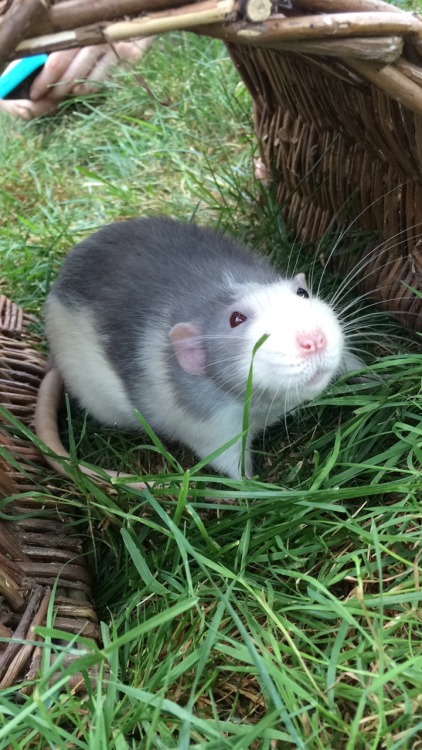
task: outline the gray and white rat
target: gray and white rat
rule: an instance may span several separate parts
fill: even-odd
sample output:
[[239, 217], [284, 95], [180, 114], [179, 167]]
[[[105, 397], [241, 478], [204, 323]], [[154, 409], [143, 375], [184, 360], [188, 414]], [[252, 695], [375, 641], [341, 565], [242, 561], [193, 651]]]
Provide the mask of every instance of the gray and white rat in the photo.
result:
[[[61, 378], [67, 390], [99, 423], [127, 430], [138, 429], [137, 409], [159, 435], [182, 442], [203, 459], [241, 433], [246, 387], [254, 345], [267, 333], [268, 337], [256, 351], [253, 364], [253, 385], [245, 459], [246, 476], [252, 476], [251, 444], [254, 436], [289, 411], [320, 394], [334, 378], [360, 364], [347, 349], [340, 322], [328, 304], [311, 295], [303, 273], [287, 280], [278, 274], [267, 261], [233, 239], [206, 228], [161, 217], [130, 220], [107, 225], [71, 249], [46, 302], [46, 333], [54, 365], [43, 384], [37, 408], [36, 427], [39, 436], [53, 451], [66, 455], [58, 437], [56, 412]], [[209, 462], [216, 470], [230, 477], [241, 478], [241, 439]]]

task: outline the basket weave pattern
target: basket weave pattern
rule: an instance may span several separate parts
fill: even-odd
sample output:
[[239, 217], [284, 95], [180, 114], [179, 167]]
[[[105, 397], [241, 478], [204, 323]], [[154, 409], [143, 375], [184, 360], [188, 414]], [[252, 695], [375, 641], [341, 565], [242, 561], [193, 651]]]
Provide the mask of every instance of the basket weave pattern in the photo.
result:
[[[362, 264], [360, 289], [365, 293], [372, 293], [387, 311], [398, 313], [402, 322], [416, 330], [422, 330], [422, 306], [419, 298], [408, 290], [410, 286], [422, 291], [422, 119], [390, 98], [376, 87], [360, 79], [343, 65], [331, 61], [329, 65], [320, 59], [269, 50], [260, 50], [230, 44], [230, 52], [254, 99], [256, 126], [265, 163], [270, 166], [276, 185], [276, 194], [286, 224], [295, 228], [299, 239], [305, 241], [321, 238], [336, 223], [353, 223], [354, 228], [377, 232], [376, 250]], [[369, 253], [368, 246], [360, 255], [343, 256], [339, 268], [343, 272], [357, 266], [364, 254]]]
[[[82, 633], [85, 637], [97, 640], [99, 636], [96, 614], [92, 605], [90, 576], [82, 552], [82, 542], [60, 515], [59, 506], [51, 497], [46, 495], [44, 501], [38, 490], [36, 498], [36, 479], [45, 472], [45, 465], [40, 452], [28, 441], [12, 433], [6, 420], [2, 418], [3, 425], [0, 429], [0, 491], [2, 497], [18, 496], [3, 506], [3, 513], [11, 520], [0, 520], [0, 635], [3, 640], [0, 644], [0, 688], [5, 688], [20, 680], [33, 679], [37, 674], [42, 652], [40, 646], [20, 644], [17, 639], [34, 640], [33, 627], [44, 624], [53, 586], [58, 579], [54, 602], [54, 626], [69, 633]], [[2, 295], [0, 301], [0, 403], [28, 427], [32, 429], [35, 403], [39, 383], [45, 370], [45, 358], [32, 347], [37, 339], [29, 334], [28, 327], [31, 321], [20, 308]], [[82, 685], [81, 676], [75, 675], [69, 681], [74, 690]]]

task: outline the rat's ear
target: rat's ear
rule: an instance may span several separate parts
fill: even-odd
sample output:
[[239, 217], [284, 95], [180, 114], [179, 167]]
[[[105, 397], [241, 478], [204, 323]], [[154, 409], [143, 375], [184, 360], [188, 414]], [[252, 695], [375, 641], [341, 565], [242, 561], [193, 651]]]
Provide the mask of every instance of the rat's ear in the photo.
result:
[[178, 361], [183, 370], [192, 375], [206, 375], [205, 360], [205, 351], [201, 342], [201, 332], [198, 326], [192, 322], [177, 323], [170, 331], [169, 336]]

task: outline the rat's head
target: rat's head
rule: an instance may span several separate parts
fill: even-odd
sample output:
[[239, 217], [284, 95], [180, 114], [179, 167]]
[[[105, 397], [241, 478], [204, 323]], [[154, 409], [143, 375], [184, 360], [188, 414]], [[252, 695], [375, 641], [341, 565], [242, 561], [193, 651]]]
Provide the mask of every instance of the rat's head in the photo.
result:
[[256, 351], [253, 368], [254, 391], [268, 395], [267, 400], [284, 399], [287, 409], [320, 394], [341, 369], [344, 352], [344, 338], [338, 319], [328, 304], [312, 296], [302, 273], [292, 279], [266, 284], [249, 283], [236, 286], [216, 299], [204, 301], [203, 308], [197, 320], [177, 324], [170, 330], [170, 337], [180, 366], [191, 375], [211, 378], [234, 396], [244, 396], [254, 346], [265, 335], [269, 336]]

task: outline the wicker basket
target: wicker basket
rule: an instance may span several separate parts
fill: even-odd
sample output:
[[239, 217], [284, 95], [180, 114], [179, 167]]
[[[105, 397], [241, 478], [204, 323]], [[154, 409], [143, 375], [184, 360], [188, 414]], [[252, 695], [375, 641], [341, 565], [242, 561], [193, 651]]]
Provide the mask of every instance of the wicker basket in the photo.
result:
[[[398, 313], [401, 321], [414, 330], [422, 330], [422, 300], [409, 287], [422, 291], [422, 255], [420, 245], [422, 214], [422, 19], [378, 0], [200, 0], [187, 5], [185, 0], [101, 0], [87, 5], [84, 0], [56, 2], [48, 9], [41, 0], [0, 0], [0, 49], [4, 59], [19, 55], [154, 34], [173, 29], [186, 29], [226, 40], [235, 64], [254, 98], [256, 125], [265, 164], [270, 167], [283, 217], [301, 240], [315, 240], [339, 223], [353, 222], [356, 228], [375, 232], [378, 239], [359, 276], [363, 293], [371, 293], [387, 311]], [[342, 253], [341, 272], [358, 265], [368, 246], [359, 255]]]
[[[33, 627], [45, 624], [52, 588], [57, 581], [54, 602], [54, 626], [64, 632], [82, 635], [94, 641], [99, 638], [97, 619], [92, 603], [90, 577], [82, 551], [82, 542], [59, 514], [59, 507], [49, 495], [43, 500], [36, 480], [45, 473], [45, 465], [40, 454], [29, 441], [13, 434], [7, 419], [2, 419], [0, 427], [0, 492], [2, 498], [16, 496], [4, 506], [2, 512], [11, 520], [0, 520], [0, 661], [0, 690], [22, 680], [31, 680], [36, 676], [42, 655], [41, 646], [22, 644], [20, 640], [34, 641]], [[0, 300], [0, 404], [27, 426], [32, 427], [36, 395], [45, 367], [44, 357], [34, 349], [34, 338], [28, 332], [29, 318], [11, 301], [1, 295]], [[80, 675], [73, 675], [69, 680], [69, 686], [73, 689], [83, 688], [85, 682]]]

